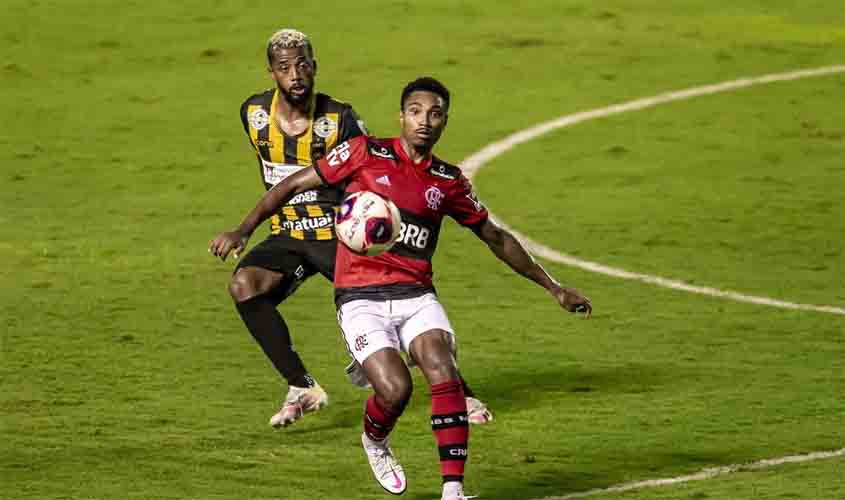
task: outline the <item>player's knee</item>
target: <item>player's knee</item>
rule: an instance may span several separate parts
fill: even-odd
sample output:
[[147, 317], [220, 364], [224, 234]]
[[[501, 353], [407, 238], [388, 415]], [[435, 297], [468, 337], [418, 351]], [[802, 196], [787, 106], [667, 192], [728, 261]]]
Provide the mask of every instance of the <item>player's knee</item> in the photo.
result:
[[419, 337], [412, 344], [412, 351], [414, 359], [430, 383], [440, 383], [458, 378], [458, 373], [453, 354], [445, 333], [444, 331], [441, 335], [427, 335]]
[[249, 273], [238, 270], [232, 277], [229, 284], [229, 292], [234, 301], [239, 302], [243, 302], [259, 295], [254, 277]]
[[401, 413], [411, 398], [412, 392], [412, 384], [410, 380], [403, 380], [394, 380], [387, 384], [383, 384], [378, 393], [379, 400], [385, 407], [397, 413]]

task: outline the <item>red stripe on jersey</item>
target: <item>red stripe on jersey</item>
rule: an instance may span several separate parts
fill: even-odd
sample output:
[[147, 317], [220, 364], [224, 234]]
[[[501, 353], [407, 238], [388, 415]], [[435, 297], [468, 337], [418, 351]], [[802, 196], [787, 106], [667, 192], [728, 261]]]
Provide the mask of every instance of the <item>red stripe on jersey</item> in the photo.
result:
[[372, 191], [392, 200], [403, 213], [403, 229], [403, 234], [395, 249], [375, 257], [360, 256], [352, 252], [342, 244], [338, 245], [335, 270], [335, 288], [351, 288], [397, 284], [417, 284], [431, 287], [433, 271], [430, 260], [426, 258], [416, 258], [411, 255], [432, 255], [435, 250], [443, 217], [450, 216], [462, 225], [470, 227], [483, 223], [488, 217], [487, 211], [474, 195], [471, 185], [458, 168], [431, 156], [419, 164], [413, 163], [402, 148], [400, 139], [376, 139], [360, 136], [338, 146], [324, 158], [315, 163], [316, 172], [328, 184], [347, 183], [346, 192]]

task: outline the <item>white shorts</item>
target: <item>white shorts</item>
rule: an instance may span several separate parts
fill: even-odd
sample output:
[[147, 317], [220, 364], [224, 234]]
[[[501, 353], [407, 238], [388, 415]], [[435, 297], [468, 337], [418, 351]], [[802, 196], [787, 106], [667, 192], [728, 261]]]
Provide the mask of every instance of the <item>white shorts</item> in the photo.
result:
[[454, 332], [444, 309], [432, 292], [418, 297], [406, 299], [379, 301], [365, 300], [353, 300], [342, 305], [338, 311], [338, 322], [343, 334], [348, 351], [360, 364], [373, 353], [384, 348], [390, 348], [407, 353], [411, 342], [419, 335], [430, 330], [439, 329], [448, 332], [454, 346]]

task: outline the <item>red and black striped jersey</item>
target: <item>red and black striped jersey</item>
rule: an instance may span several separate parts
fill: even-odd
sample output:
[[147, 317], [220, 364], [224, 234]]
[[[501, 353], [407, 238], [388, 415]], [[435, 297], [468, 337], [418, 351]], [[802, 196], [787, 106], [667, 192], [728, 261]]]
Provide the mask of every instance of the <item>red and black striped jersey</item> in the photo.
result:
[[[319, 93], [314, 93], [308, 130], [297, 136], [289, 136], [280, 129], [273, 118], [277, 102], [281, 97], [277, 88], [250, 96], [241, 106], [240, 115], [244, 129], [256, 153], [264, 186], [268, 190], [287, 176], [310, 165], [323, 156], [337, 144], [365, 133], [364, 125], [351, 106]], [[342, 194], [339, 188], [327, 187], [296, 194], [271, 220], [271, 234], [285, 233], [296, 239], [307, 240], [334, 240], [334, 213]]]
[[465, 227], [475, 227], [485, 222], [488, 216], [487, 210], [478, 200], [468, 179], [462, 174], [460, 169], [433, 156], [418, 164], [413, 163], [404, 151], [398, 138], [378, 139], [362, 136], [341, 144], [313, 165], [318, 174], [327, 185], [345, 184], [347, 193], [365, 190], [375, 192], [393, 201], [399, 209], [402, 219], [400, 240], [388, 252], [371, 257], [357, 255], [343, 245], [338, 245], [335, 269], [336, 301], [338, 305], [356, 298], [374, 298], [379, 299], [409, 297], [433, 290], [432, 277], [432, 258], [437, 246], [442, 221], [445, 216], [449, 216]]

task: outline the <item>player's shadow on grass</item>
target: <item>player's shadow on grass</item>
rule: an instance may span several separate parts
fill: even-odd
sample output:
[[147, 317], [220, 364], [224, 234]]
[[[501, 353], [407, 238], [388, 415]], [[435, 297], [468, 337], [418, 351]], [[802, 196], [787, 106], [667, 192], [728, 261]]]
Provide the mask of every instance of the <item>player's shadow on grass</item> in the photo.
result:
[[310, 415], [290, 428], [282, 430], [284, 433], [293, 436], [301, 436], [293, 439], [301, 439], [303, 435], [307, 435], [310, 443], [325, 443], [330, 444], [337, 440], [333, 433], [325, 433], [327, 431], [347, 428], [353, 430], [361, 430], [363, 415], [361, 405], [356, 403], [351, 405], [349, 401], [337, 401], [336, 403], [314, 415]]
[[[678, 453], [668, 452], [660, 445], [656, 445], [651, 449], [639, 449], [634, 452], [622, 453], [616, 450], [604, 455], [590, 455], [589, 461], [604, 469], [586, 473], [583, 466], [576, 470], [560, 466], [544, 465], [539, 462], [531, 465], [534, 471], [523, 473], [520, 480], [498, 481], [495, 485], [488, 481], [482, 491], [467, 493], [476, 494], [487, 500], [537, 499], [562, 496], [615, 486], [625, 483], [678, 476], [697, 472], [706, 467], [725, 465], [749, 459], [746, 457], [735, 457], [728, 450], [724, 453], [704, 452], [693, 452]], [[419, 500], [426, 497], [420, 496]]]
[[469, 374], [478, 397], [486, 402], [495, 414], [500, 413], [504, 416], [511, 410], [523, 410], [546, 405], [549, 401], [576, 400], [581, 397], [594, 397], [603, 395], [638, 394], [655, 391], [664, 386], [676, 384], [685, 374], [679, 372], [677, 366], [670, 369], [662, 369], [654, 364], [628, 363], [623, 365], [602, 366], [598, 365], [586, 367], [578, 365], [540, 366], [527, 370], [494, 370], [484, 373], [468, 370]]

